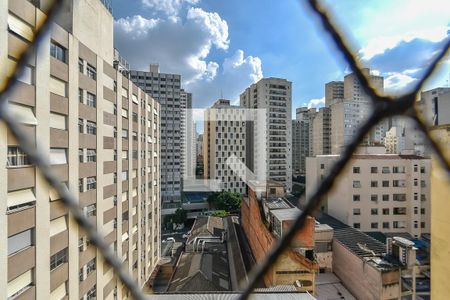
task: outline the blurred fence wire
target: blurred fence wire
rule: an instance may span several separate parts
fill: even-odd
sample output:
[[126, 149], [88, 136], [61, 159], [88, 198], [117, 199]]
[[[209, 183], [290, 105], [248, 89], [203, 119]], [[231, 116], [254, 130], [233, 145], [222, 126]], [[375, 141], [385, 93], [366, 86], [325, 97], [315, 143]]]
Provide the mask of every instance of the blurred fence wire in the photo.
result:
[[[346, 148], [308, 201], [301, 214], [293, 223], [285, 235], [273, 247], [263, 262], [257, 265], [251, 272], [249, 276], [249, 283], [245, 289], [238, 297], [243, 300], [248, 298], [255, 287], [278, 257], [289, 245], [295, 234], [303, 225], [308, 215], [312, 215], [320, 205], [321, 199], [333, 186], [335, 180], [341, 173], [351, 159], [352, 155], [374, 125], [383, 119], [389, 117], [402, 115], [409, 118], [415, 122], [419, 130], [422, 131], [435, 152], [437, 158], [450, 175], [450, 162], [445, 158], [442, 146], [429, 134], [428, 126], [419, 114], [414, 105], [418, 96], [425, 82], [432, 74], [449, 51], [450, 39], [447, 40], [443, 48], [428, 67], [421, 80], [417, 83], [412, 91], [404, 95], [393, 97], [381, 95], [370, 85], [369, 79], [364, 74], [356, 56], [348, 45], [347, 41], [332, 21], [332, 19], [316, 0], [300, 0], [301, 2], [305, 1], [312, 11], [320, 20], [325, 30], [330, 36], [361, 84], [366, 94], [372, 99], [373, 111], [369, 118], [363, 123], [350, 144]], [[76, 196], [68, 190], [66, 186], [60, 182], [50, 166], [48, 159], [40, 150], [39, 145], [33, 145], [19, 125], [18, 121], [13, 118], [8, 109], [7, 100], [16, 85], [19, 76], [26, 65], [27, 61], [36, 53], [39, 43], [49, 32], [52, 23], [64, 6], [64, 2], [70, 0], [54, 0], [46, 13], [47, 17], [42, 23], [36, 25], [35, 35], [32, 43], [21, 52], [16, 68], [0, 80], [0, 120], [3, 121], [17, 140], [21, 148], [28, 156], [31, 162], [35, 165], [49, 185], [59, 193], [62, 202], [69, 210], [71, 215], [86, 232], [92, 245], [98, 248], [104, 259], [114, 270], [116, 275], [130, 292], [132, 298], [138, 300], [145, 299], [145, 296], [138, 285], [123, 266], [121, 261], [114, 253], [112, 249], [105, 241], [101, 233], [96, 230], [96, 226], [85, 216], [79, 206]]]

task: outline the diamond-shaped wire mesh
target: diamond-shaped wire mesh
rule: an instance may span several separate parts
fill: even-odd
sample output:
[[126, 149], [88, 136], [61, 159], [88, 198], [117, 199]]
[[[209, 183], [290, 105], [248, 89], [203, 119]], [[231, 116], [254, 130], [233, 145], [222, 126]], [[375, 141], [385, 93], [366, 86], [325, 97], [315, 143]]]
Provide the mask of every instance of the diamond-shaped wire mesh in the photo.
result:
[[[427, 69], [421, 80], [417, 83], [412, 92], [398, 97], [390, 97], [379, 95], [375, 89], [371, 87], [369, 80], [363, 73], [357, 59], [343, 37], [326, 12], [316, 0], [304, 0], [321, 21], [324, 28], [328, 33], [356, 76], [367, 95], [371, 98], [373, 106], [373, 112], [360, 128], [351, 143], [348, 144], [339, 158], [308, 201], [301, 214], [293, 223], [285, 235], [273, 247], [263, 262], [253, 269], [249, 275], [249, 283], [239, 297], [241, 299], [247, 299], [254, 288], [278, 257], [289, 245], [296, 232], [302, 227], [307, 216], [312, 214], [319, 207], [321, 198], [332, 188], [335, 180], [346, 166], [354, 152], [363, 139], [378, 122], [387, 117], [403, 115], [413, 120], [430, 144], [443, 168], [450, 174], [450, 162], [446, 159], [442, 148], [436, 140], [429, 134], [427, 125], [414, 107], [415, 101], [425, 82], [433, 73], [450, 48], [450, 39], [446, 41], [445, 45]], [[47, 18], [40, 24], [36, 25], [35, 36], [33, 41], [21, 54], [15, 69], [0, 81], [0, 118], [16, 138], [20, 146], [40, 172], [49, 185], [59, 193], [62, 202], [69, 210], [71, 215], [86, 232], [92, 244], [97, 247], [104, 259], [114, 270], [116, 275], [130, 292], [132, 298], [138, 300], [146, 298], [138, 285], [123, 267], [121, 261], [114, 253], [111, 247], [105, 242], [104, 238], [83, 213], [74, 194], [70, 193], [66, 186], [60, 182], [51, 168], [47, 158], [39, 151], [40, 147], [34, 147], [16, 121], [8, 111], [7, 100], [17, 81], [18, 76], [38, 46], [41, 39], [48, 33], [53, 21], [64, 5], [65, 0], [54, 0], [47, 12]]]

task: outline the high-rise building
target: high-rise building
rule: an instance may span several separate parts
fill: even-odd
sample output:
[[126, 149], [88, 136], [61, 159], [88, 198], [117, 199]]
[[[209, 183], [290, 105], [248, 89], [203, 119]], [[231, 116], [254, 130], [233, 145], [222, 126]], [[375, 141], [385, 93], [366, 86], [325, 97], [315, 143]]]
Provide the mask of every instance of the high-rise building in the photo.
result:
[[306, 157], [312, 156], [313, 152], [313, 145], [312, 141], [313, 135], [313, 128], [312, 123], [315, 116], [317, 112], [315, 108], [300, 107], [296, 109], [296, 120], [292, 120], [292, 163], [293, 173], [297, 175], [301, 174], [305, 174], [306, 170]]
[[[359, 128], [368, 117], [372, 111], [371, 99], [364, 91], [355, 74], [352, 73], [345, 76], [344, 81], [344, 95], [343, 99], [336, 98], [330, 102], [331, 116], [331, 124], [333, 124], [331, 128], [331, 153], [336, 154], [340, 154], [345, 146], [352, 140]], [[385, 132], [389, 129], [385, 121], [376, 125], [366, 137], [362, 144], [369, 145], [378, 145], [384, 142]], [[384, 77], [371, 74], [369, 69], [362, 70], [368, 78], [374, 88], [382, 94], [384, 90]]]
[[[36, 143], [49, 159], [53, 170], [76, 196], [85, 214], [105, 236], [105, 240], [122, 260], [123, 265], [141, 287], [149, 279], [160, 257], [159, 125], [160, 105], [114, 67], [113, 28], [113, 16], [104, 1], [92, 0], [67, 1], [62, 14], [47, 35], [41, 41], [9, 99], [9, 107], [31, 140]], [[127, 299], [128, 292], [88, 239], [84, 230], [78, 226], [56, 192], [51, 189], [28, 159], [9, 130], [3, 125], [0, 130], [0, 159], [3, 166], [0, 171], [0, 259], [0, 299]], [[32, 42], [35, 25], [46, 16], [42, 9], [44, 1], [17, 1], [4, 2], [0, 9], [0, 62], [4, 71], [15, 64], [22, 47]]]
[[204, 179], [220, 180], [220, 190], [236, 192], [243, 194], [246, 192], [246, 186], [243, 180], [231, 167], [242, 171], [241, 176], [246, 171], [237, 163], [228, 164], [227, 161], [232, 154], [244, 164], [246, 161], [246, 133], [245, 110], [237, 106], [230, 106], [230, 100], [218, 99], [212, 106], [212, 108], [205, 110], [205, 119], [203, 141], [203, 153]]
[[182, 126], [184, 122], [182, 119], [182, 112], [187, 106], [186, 102], [191, 98], [190, 94], [181, 89], [181, 75], [160, 73], [159, 65], [155, 64], [150, 64], [149, 72], [130, 70], [130, 78], [140, 87], [152, 97], [160, 103], [161, 107], [161, 195], [163, 214], [170, 213], [181, 203], [181, 199], [182, 181], [184, 140]]
[[331, 153], [331, 117], [330, 108], [326, 107], [321, 107], [317, 112], [312, 119], [312, 134], [311, 138], [312, 144], [312, 155], [323, 155]]
[[418, 107], [421, 112], [429, 125], [434, 126], [450, 124], [450, 88], [439, 87], [428, 91], [422, 92], [420, 96], [420, 100], [418, 103]]
[[344, 82], [342, 81], [333, 81], [325, 84], [325, 106], [329, 107], [328, 106], [344, 99]]
[[[333, 190], [324, 197], [326, 203], [323, 208], [327, 213], [348, 225], [366, 232], [380, 231], [390, 233], [408, 233], [415, 237], [419, 237], [424, 233], [430, 233], [430, 159], [415, 155], [384, 154], [384, 147], [363, 147], [359, 153], [353, 155], [350, 165], [340, 177]], [[307, 159], [306, 196], [307, 200], [339, 157], [339, 155], [321, 155]]]
[[[252, 126], [248, 127], [252, 133], [248, 132], [248, 140], [251, 140], [247, 145], [247, 160], [249, 168], [255, 173], [265, 172], [267, 179], [283, 183], [289, 193], [292, 189], [292, 117], [291, 113], [292, 93], [292, 83], [285, 79], [269, 77], [271, 78], [264, 78], [247, 88], [240, 96], [240, 103], [242, 107], [253, 109], [266, 109], [266, 117], [264, 121], [265, 126], [258, 126], [257, 122]], [[254, 144], [252, 139], [256, 136], [261, 136], [266, 133], [265, 162], [257, 161], [261, 159], [258, 153], [261, 149]], [[261, 165], [265, 166], [265, 170], [257, 170]]]

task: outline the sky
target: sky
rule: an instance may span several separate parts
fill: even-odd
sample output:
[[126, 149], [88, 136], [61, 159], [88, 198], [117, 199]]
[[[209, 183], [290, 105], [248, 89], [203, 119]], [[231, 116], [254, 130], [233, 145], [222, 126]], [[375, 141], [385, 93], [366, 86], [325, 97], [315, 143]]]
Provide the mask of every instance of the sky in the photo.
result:
[[[317, 18], [303, 0], [113, 0], [115, 46], [128, 61], [133, 69], [148, 70], [149, 63], [159, 63], [161, 72], [181, 74], [183, 87], [193, 94], [193, 106], [197, 108], [209, 107], [220, 96], [238, 103], [239, 95], [246, 87], [264, 77], [279, 77], [288, 79], [293, 85], [292, 107], [319, 107], [324, 105], [324, 83], [334, 80], [341, 80], [350, 70]], [[385, 77], [385, 92], [391, 94], [406, 93], [421, 76], [425, 68], [450, 36], [450, 5], [447, 0], [327, 0], [320, 2], [327, 10], [346, 37], [363, 65], [372, 69], [374, 73]], [[427, 83], [425, 89], [449, 85], [450, 75], [450, 59], [448, 55], [437, 72]]]

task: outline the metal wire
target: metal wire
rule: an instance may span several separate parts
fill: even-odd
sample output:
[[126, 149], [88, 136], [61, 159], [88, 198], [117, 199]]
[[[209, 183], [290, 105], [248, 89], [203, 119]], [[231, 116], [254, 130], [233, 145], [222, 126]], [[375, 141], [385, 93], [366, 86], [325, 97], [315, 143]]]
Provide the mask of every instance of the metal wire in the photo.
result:
[[[450, 47], [450, 39], [445, 45], [443, 49], [430, 65], [422, 78], [411, 93], [397, 97], [389, 97], [378, 94], [362, 71], [357, 59], [344, 38], [325, 11], [321, 8], [316, 0], [307, 0], [311, 9], [320, 19], [324, 28], [330, 35], [364, 89], [365, 93], [372, 99], [374, 108], [372, 114], [363, 124], [350, 144], [346, 148], [309, 200], [301, 215], [295, 220], [287, 232], [271, 250], [262, 263], [257, 266], [249, 275], [249, 283], [238, 299], [247, 299], [252, 291], [278, 257], [289, 245], [296, 232], [302, 227], [308, 215], [312, 215], [320, 205], [322, 197], [331, 189], [337, 178], [350, 161], [353, 154], [361, 142], [373, 127], [384, 118], [397, 115], [403, 115], [414, 121], [430, 143], [440, 162], [450, 175], [450, 163], [444, 155], [444, 151], [437, 141], [429, 134], [427, 125], [420, 117], [418, 113], [413, 107], [418, 94], [422, 88], [424, 83], [432, 74], [443, 57], [447, 55]], [[96, 226], [84, 215], [78, 204], [77, 198], [58, 180], [40, 146], [35, 147], [28, 139], [18, 123], [8, 111], [7, 98], [11, 93], [17, 81], [18, 76], [22, 71], [37, 45], [48, 33], [52, 23], [64, 4], [65, 0], [55, 0], [47, 13], [48, 17], [45, 22], [37, 26], [34, 41], [22, 53], [12, 76], [1, 83], [0, 100], [0, 120], [3, 120], [17, 140], [21, 148], [28, 156], [31, 162], [35, 165], [49, 185], [59, 193], [62, 203], [69, 209], [70, 213], [76, 221], [86, 232], [92, 244], [97, 247], [100, 253], [108, 264], [112, 267], [120, 280], [130, 292], [133, 299], [141, 300], [145, 297], [138, 285], [124, 268], [121, 261], [114, 253], [112, 249], [105, 241], [103, 236], [96, 230]]]

